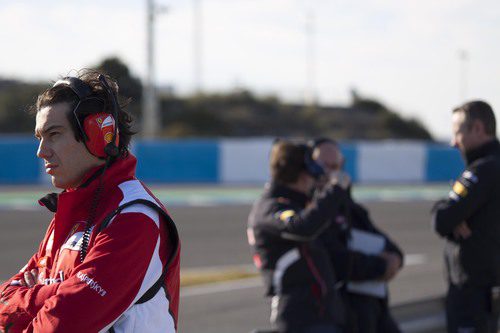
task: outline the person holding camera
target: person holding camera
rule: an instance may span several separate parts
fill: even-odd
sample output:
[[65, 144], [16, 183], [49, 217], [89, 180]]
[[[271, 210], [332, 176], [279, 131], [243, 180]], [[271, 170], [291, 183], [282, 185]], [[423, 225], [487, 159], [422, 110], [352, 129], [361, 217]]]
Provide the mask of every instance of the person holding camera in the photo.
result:
[[[386, 235], [377, 228], [372, 221], [367, 210], [353, 199], [351, 195], [351, 186], [347, 191], [347, 201], [335, 218], [335, 228], [331, 227], [322, 234], [321, 238], [329, 252], [331, 261], [341, 285], [342, 296], [345, 302], [348, 332], [359, 333], [398, 333], [400, 330], [391, 315], [388, 305], [388, 296], [387, 283], [393, 279], [401, 269], [403, 261], [403, 254], [400, 248]], [[311, 143], [313, 150], [313, 159], [322, 166], [325, 171], [325, 177], [319, 186], [338, 179], [351, 178], [343, 169], [344, 163], [344, 157], [337, 142], [328, 138], [318, 138]]]
[[333, 217], [346, 198], [346, 190], [349, 184], [345, 182], [326, 185], [323, 192], [313, 199], [311, 195], [315, 187], [315, 182], [323, 173], [323, 169], [312, 160], [311, 149], [304, 143], [280, 140], [273, 145], [270, 159], [271, 183], [266, 185], [264, 193], [254, 204], [248, 219], [247, 239], [253, 250], [253, 260], [262, 275], [268, 296], [272, 297], [271, 322], [279, 332], [296, 333], [340, 332], [344, 321], [344, 309], [335, 286], [336, 277], [326, 249], [319, 240], [319, 236], [329, 227]]
[[483, 101], [471, 101], [454, 109], [452, 115], [453, 146], [459, 149], [463, 156], [467, 166], [453, 186], [447, 199], [439, 200], [433, 208], [433, 224], [436, 232], [446, 239], [445, 256], [449, 287], [446, 299], [446, 309], [448, 333], [472, 332], [477, 333], [497, 333], [500, 307], [500, 144], [496, 137], [496, 122], [492, 107]]

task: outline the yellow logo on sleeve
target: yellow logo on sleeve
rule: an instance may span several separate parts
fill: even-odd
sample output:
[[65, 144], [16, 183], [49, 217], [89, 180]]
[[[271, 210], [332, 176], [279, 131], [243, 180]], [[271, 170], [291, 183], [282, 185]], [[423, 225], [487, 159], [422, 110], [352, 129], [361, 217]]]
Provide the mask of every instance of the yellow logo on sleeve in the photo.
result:
[[468, 193], [468, 191], [466, 187], [461, 183], [458, 181], [456, 181], [453, 187], [453, 191], [458, 195], [461, 197], [465, 197]]
[[296, 214], [294, 210], [284, 210], [286, 211], [281, 212], [279, 217], [281, 221], [287, 221]]

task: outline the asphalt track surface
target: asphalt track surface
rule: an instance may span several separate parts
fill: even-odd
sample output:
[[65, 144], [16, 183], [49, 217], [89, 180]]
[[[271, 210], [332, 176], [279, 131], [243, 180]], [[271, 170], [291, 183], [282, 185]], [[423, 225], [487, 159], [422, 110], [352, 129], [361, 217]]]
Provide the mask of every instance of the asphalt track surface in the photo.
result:
[[[403, 249], [407, 256], [407, 265], [390, 285], [391, 297], [391, 304], [400, 304], [442, 295], [445, 291], [442, 261], [442, 242], [430, 229], [430, 215], [431, 201], [412, 200], [399, 202], [389, 201], [371, 201], [365, 203], [378, 226], [389, 234]], [[197, 270], [218, 267], [251, 265], [251, 258], [245, 235], [246, 221], [250, 206], [246, 204], [228, 204], [204, 207], [183, 205], [169, 207], [177, 224], [182, 240], [182, 270]], [[192, 333], [229, 333], [248, 332], [257, 327], [262, 328], [268, 327], [269, 303], [263, 296], [263, 289], [258, 278], [183, 288], [181, 294], [179, 332]], [[22, 267], [36, 249], [50, 218], [50, 214], [41, 208], [12, 210], [3, 208], [0, 212], [0, 280], [5, 280]]]

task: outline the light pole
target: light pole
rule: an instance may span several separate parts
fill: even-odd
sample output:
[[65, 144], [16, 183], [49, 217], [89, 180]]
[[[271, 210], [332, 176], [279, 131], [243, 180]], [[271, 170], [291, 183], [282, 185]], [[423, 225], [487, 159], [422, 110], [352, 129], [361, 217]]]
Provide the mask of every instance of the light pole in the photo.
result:
[[203, 41], [202, 29], [203, 19], [202, 13], [201, 0], [194, 0], [193, 31], [193, 49], [194, 71], [194, 87], [195, 93], [201, 93], [203, 88], [202, 87], [202, 78], [203, 72], [202, 63]]
[[143, 87], [143, 136], [146, 138], [154, 138], [158, 135], [160, 126], [160, 121], [158, 109], [158, 103], [156, 94], [155, 73], [155, 31], [154, 27], [156, 16], [162, 12], [166, 12], [167, 8], [159, 6], [152, 0], [147, 0], [147, 38], [146, 53], [147, 67], [146, 78]]
[[459, 96], [461, 100], [460, 102], [462, 103], [466, 100], [467, 96], [468, 80], [468, 65], [469, 57], [468, 52], [464, 49], [460, 50], [459, 50], [460, 72], [460, 78], [459, 85], [460, 83], [459, 92]]
[[306, 37], [306, 87], [304, 96], [305, 104], [309, 107], [314, 107], [316, 103], [316, 96], [315, 85], [316, 63], [315, 34], [315, 17], [314, 13], [312, 9], [308, 9], [306, 15], [305, 33]]

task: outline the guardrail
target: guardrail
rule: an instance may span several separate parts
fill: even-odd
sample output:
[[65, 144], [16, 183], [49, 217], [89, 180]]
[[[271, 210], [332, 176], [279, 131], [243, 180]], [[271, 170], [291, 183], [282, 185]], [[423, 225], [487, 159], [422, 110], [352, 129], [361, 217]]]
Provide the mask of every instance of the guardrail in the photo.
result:
[[[132, 151], [138, 158], [137, 176], [142, 180], [149, 183], [210, 183], [214, 184], [257, 183], [261, 184], [269, 179], [269, 154], [273, 140], [268, 138], [230, 139], [138, 140], [133, 142]], [[464, 166], [458, 151], [444, 144], [410, 141], [372, 141], [341, 142], [341, 148], [346, 158], [345, 169], [356, 183], [411, 183], [444, 182], [454, 179], [459, 175]], [[45, 173], [42, 161], [36, 158], [37, 143], [35, 138], [24, 137], [0, 137], [0, 155], [8, 157], [9, 162], [0, 164], [0, 184], [38, 184], [48, 182], [49, 177]]]

